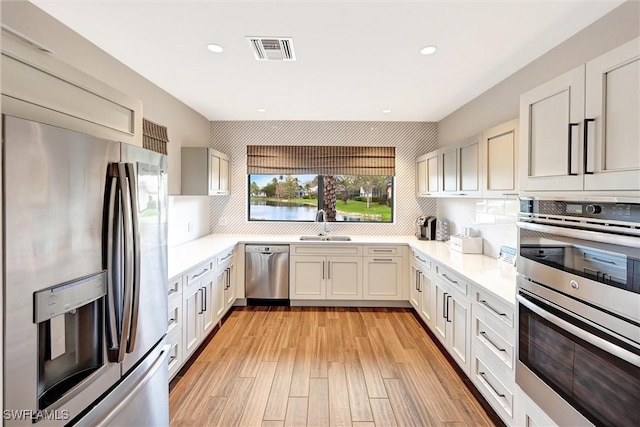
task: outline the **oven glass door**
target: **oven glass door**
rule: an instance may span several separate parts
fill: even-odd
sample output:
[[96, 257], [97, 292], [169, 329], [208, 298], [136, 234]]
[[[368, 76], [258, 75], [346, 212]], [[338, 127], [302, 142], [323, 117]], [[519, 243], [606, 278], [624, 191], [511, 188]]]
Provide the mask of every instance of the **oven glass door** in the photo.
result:
[[[637, 348], [617, 340], [553, 307], [521, 293], [518, 297], [519, 335], [518, 342], [518, 356], [520, 361], [585, 417], [596, 425], [636, 426], [640, 425], [640, 371], [639, 363], [640, 355]], [[601, 347], [606, 348], [611, 351], [604, 351]]]

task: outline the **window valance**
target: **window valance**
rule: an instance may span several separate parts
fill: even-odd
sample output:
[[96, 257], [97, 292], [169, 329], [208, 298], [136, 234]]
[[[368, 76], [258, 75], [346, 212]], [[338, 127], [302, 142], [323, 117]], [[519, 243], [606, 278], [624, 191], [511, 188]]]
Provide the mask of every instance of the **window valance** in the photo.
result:
[[143, 148], [167, 155], [168, 132], [166, 127], [152, 122], [146, 119], [143, 119]]
[[374, 175], [395, 176], [395, 147], [339, 146], [288, 146], [266, 145], [249, 145], [247, 149], [247, 174], [309, 174], [332, 175]]

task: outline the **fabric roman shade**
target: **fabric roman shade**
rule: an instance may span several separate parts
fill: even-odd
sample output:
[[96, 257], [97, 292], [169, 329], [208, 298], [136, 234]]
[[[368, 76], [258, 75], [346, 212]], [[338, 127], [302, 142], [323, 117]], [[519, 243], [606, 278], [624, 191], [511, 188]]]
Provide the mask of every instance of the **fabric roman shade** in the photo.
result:
[[309, 174], [332, 175], [372, 175], [395, 176], [395, 147], [339, 146], [287, 146], [265, 145], [248, 145], [247, 150], [247, 174]]
[[152, 122], [146, 119], [143, 119], [143, 148], [167, 155], [168, 132], [166, 127]]

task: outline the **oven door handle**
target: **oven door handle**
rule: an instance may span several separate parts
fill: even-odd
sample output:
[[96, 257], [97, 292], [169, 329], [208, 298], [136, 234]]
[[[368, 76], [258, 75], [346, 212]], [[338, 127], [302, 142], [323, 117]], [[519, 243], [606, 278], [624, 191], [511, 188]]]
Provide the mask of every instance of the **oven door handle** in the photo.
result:
[[597, 347], [602, 350], [609, 353], [640, 368], [640, 356], [616, 345], [602, 338], [588, 332], [566, 321], [555, 315], [550, 313], [522, 296], [518, 294], [516, 298], [518, 302], [536, 314], [548, 321]]
[[537, 223], [518, 221], [517, 224], [518, 228], [523, 229], [553, 234], [579, 239], [625, 246], [635, 248], [638, 244], [638, 237], [628, 236], [610, 233], [606, 231], [606, 226], [601, 226], [602, 231], [595, 231], [576, 229]]

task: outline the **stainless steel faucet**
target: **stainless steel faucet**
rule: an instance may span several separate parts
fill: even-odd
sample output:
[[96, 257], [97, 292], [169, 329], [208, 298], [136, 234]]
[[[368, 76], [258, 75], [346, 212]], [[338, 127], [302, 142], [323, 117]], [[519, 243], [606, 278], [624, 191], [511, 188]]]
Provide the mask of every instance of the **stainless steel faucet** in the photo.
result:
[[318, 234], [321, 236], [326, 236], [328, 233], [327, 226], [326, 213], [323, 209], [319, 209], [316, 214], [315, 223], [322, 221], [323, 223], [323, 228], [321, 232]]

